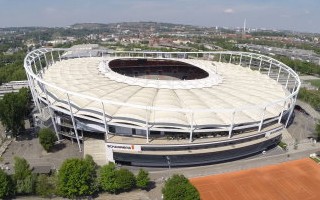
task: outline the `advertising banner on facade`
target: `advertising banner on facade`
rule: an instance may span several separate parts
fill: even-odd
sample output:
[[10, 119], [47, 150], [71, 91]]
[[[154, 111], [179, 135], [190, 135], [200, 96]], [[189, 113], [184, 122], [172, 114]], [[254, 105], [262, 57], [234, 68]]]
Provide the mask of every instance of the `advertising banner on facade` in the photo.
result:
[[141, 151], [141, 145], [136, 145], [124, 144], [110, 143], [106, 143], [106, 147], [110, 149], [120, 150], [129, 151]]

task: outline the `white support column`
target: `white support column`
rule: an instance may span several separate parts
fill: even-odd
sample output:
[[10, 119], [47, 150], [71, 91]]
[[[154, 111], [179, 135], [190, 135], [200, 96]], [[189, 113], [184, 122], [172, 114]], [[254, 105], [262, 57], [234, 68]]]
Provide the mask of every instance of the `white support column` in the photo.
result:
[[220, 63], [221, 61], [222, 54], [220, 52], [219, 61]]
[[279, 70], [277, 78], [277, 82], [279, 82], [280, 72], [281, 74], [282, 67], [280, 65]]
[[51, 56], [52, 64], [54, 64], [54, 60], [52, 51], [50, 52]]
[[262, 58], [261, 56], [259, 67], [259, 71], [260, 73], [262, 62]]
[[34, 62], [35, 73], [38, 74], [38, 71], [35, 59]]
[[109, 139], [108, 132], [108, 125], [106, 120], [105, 111], [104, 104], [101, 100], [102, 108], [104, 123], [104, 125], [106, 137], [105, 137], [107, 141]]
[[271, 60], [269, 68], [268, 75], [270, 77], [271, 68], [272, 64], [272, 60]]
[[40, 114], [42, 113], [41, 108], [40, 106], [38, 97], [37, 97], [33, 83], [33, 81], [32, 77], [29, 76], [27, 72], [27, 78], [29, 83], [30, 89], [32, 96], [37, 108], [38, 109]]
[[230, 63], [231, 63], [232, 58], [232, 54], [230, 54], [229, 64]]
[[233, 127], [234, 125], [235, 111], [233, 111], [231, 125], [230, 123], [229, 132], [228, 138], [231, 138], [232, 134]]
[[278, 120], [278, 124], [281, 124], [281, 120], [283, 116], [284, 111], [285, 109], [286, 101], [284, 101], [283, 108], [280, 115]]
[[52, 110], [52, 106], [51, 102], [50, 102], [48, 97], [48, 93], [44, 84], [42, 84], [42, 86], [46, 96], [47, 106], [50, 116], [55, 132], [57, 137], [58, 141], [60, 141], [60, 137], [59, 134], [55, 120], [54, 116], [54, 112]]
[[251, 55], [249, 63], [249, 69], [251, 69], [252, 57], [252, 55]]
[[41, 61], [41, 56], [39, 55], [38, 57], [41, 70], [42, 72], [43, 68]]
[[263, 124], [265, 114], [266, 108], [267, 107], [265, 107], [262, 112], [261, 120], [259, 126], [258, 132], [262, 132], [261, 131]]
[[28, 76], [30, 77], [31, 88], [32, 87], [34, 95], [36, 100], [35, 102], [38, 108], [40, 114], [42, 114], [42, 112], [39, 100], [39, 96], [35, 89], [35, 84], [34, 80], [32, 76]]
[[149, 143], [149, 122], [148, 121], [149, 115], [148, 111], [149, 112], [147, 108], [146, 111], [146, 141], [147, 139], [146, 143]]
[[190, 136], [189, 141], [190, 143], [194, 140], [192, 139], [193, 137], [193, 111], [191, 114], [190, 130]]
[[292, 103], [291, 107], [290, 112], [287, 119], [285, 124], [285, 128], [287, 128], [289, 122], [291, 117], [294, 110], [295, 102], [296, 104], [297, 95], [293, 97], [292, 102]]
[[45, 63], [46, 63], [46, 67], [48, 67], [48, 61], [46, 55], [46, 53], [44, 53]]
[[58, 51], [59, 61], [61, 61], [61, 58], [60, 51]]
[[69, 95], [67, 92], [67, 97], [69, 106], [70, 112], [71, 117], [73, 126], [75, 132], [78, 145], [80, 153], [81, 151], [82, 153], [82, 151], [79, 138], [76, 126], [74, 117], [71, 104], [70, 101]]
[[242, 63], [242, 54], [241, 52], [239, 65], [243, 64]]
[[290, 73], [288, 71], [288, 75], [285, 87], [287, 89], [290, 76]]
[[295, 79], [294, 87], [292, 89], [291, 93], [293, 93], [295, 89], [297, 81]]

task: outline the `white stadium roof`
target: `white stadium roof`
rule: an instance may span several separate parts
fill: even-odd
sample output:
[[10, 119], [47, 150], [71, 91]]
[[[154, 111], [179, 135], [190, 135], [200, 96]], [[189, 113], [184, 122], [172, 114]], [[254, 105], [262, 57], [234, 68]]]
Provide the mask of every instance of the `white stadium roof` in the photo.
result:
[[[178, 84], [183, 85], [183, 81], [178, 81], [173, 83], [174, 87], [160, 87], [160, 83], [156, 86], [145, 86], [142, 84], [128, 84], [128, 80], [135, 78], [124, 77], [123, 75], [113, 76], [101, 72], [101, 62], [107, 63], [113, 59], [118, 59], [119, 57], [101, 58], [93, 57], [91, 58], [84, 58], [64, 60], [55, 63], [44, 72], [43, 76], [43, 80], [51, 84], [67, 90], [73, 92], [105, 100], [146, 107], [153, 107], [148, 115], [145, 109], [123, 105], [105, 104], [104, 107], [107, 117], [111, 119], [111, 122], [118, 122], [134, 124], [142, 126], [147, 117], [148, 121], [162, 127], [161, 124], [178, 124], [188, 126], [192, 123], [196, 126], [223, 125], [230, 125], [232, 118], [233, 112], [223, 112], [224, 109], [236, 110], [234, 117], [234, 123], [238, 124], [255, 122], [259, 122], [264, 112], [264, 119], [278, 116], [281, 112], [284, 106], [282, 101], [272, 106], [268, 106], [263, 113], [263, 106], [286, 97], [285, 90], [281, 84], [261, 73], [239, 65], [209, 61], [192, 59], [174, 59], [197, 66], [205, 66], [202, 68], [213, 68], [210, 70], [217, 70], [217, 77], [222, 79], [213, 84], [207, 85], [200, 85], [194, 87], [184, 83], [185, 86], [177, 87]], [[74, 106], [73, 111], [76, 115], [92, 116], [101, 119], [102, 106], [100, 102], [95, 101], [70, 95], [70, 100]], [[47, 86], [47, 90], [59, 100], [50, 98], [51, 104], [69, 109], [68, 104], [61, 101], [67, 101], [67, 95]], [[188, 113], [174, 111], [183, 109], [190, 110], [208, 110], [208, 112], [194, 112], [193, 117]], [[253, 109], [241, 109], [249, 107]], [[99, 112], [96, 115], [93, 111]], [[209, 109], [217, 110], [215, 112]]]

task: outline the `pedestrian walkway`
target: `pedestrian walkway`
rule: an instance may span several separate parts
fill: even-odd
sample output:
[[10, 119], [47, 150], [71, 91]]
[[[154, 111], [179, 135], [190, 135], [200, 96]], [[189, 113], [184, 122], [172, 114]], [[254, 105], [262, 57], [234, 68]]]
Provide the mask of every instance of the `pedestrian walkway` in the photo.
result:
[[294, 144], [295, 139], [293, 138], [286, 128], [285, 127], [282, 131], [282, 138], [281, 140], [287, 144], [290, 145], [290, 144]]
[[6, 141], [1, 145], [0, 150], [0, 158], [6, 150], [10, 144], [12, 140], [8, 140]]
[[104, 199], [113, 200], [121, 200], [125, 199], [130, 200], [150, 200], [150, 199], [147, 192], [142, 190], [135, 190], [133, 191], [121, 193], [117, 195], [106, 193], [98, 194], [100, 195], [96, 198], [94, 199], [101, 200], [106, 200]]

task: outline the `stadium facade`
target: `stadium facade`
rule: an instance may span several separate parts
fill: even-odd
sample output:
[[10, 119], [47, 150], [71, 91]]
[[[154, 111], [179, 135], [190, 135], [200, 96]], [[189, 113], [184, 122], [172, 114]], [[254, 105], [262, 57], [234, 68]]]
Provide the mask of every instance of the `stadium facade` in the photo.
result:
[[66, 136], [76, 138], [80, 149], [84, 134], [104, 138], [107, 160], [131, 165], [146, 166], [174, 166], [195, 165], [218, 162], [234, 159], [260, 152], [275, 145], [280, 141], [283, 130], [290, 122], [300, 85], [300, 78], [290, 67], [270, 57], [253, 53], [239, 52], [132, 52], [85, 49], [59, 49], [45, 48], [32, 51], [25, 58], [24, 65], [35, 104], [41, 113], [47, 110], [58, 138]]

